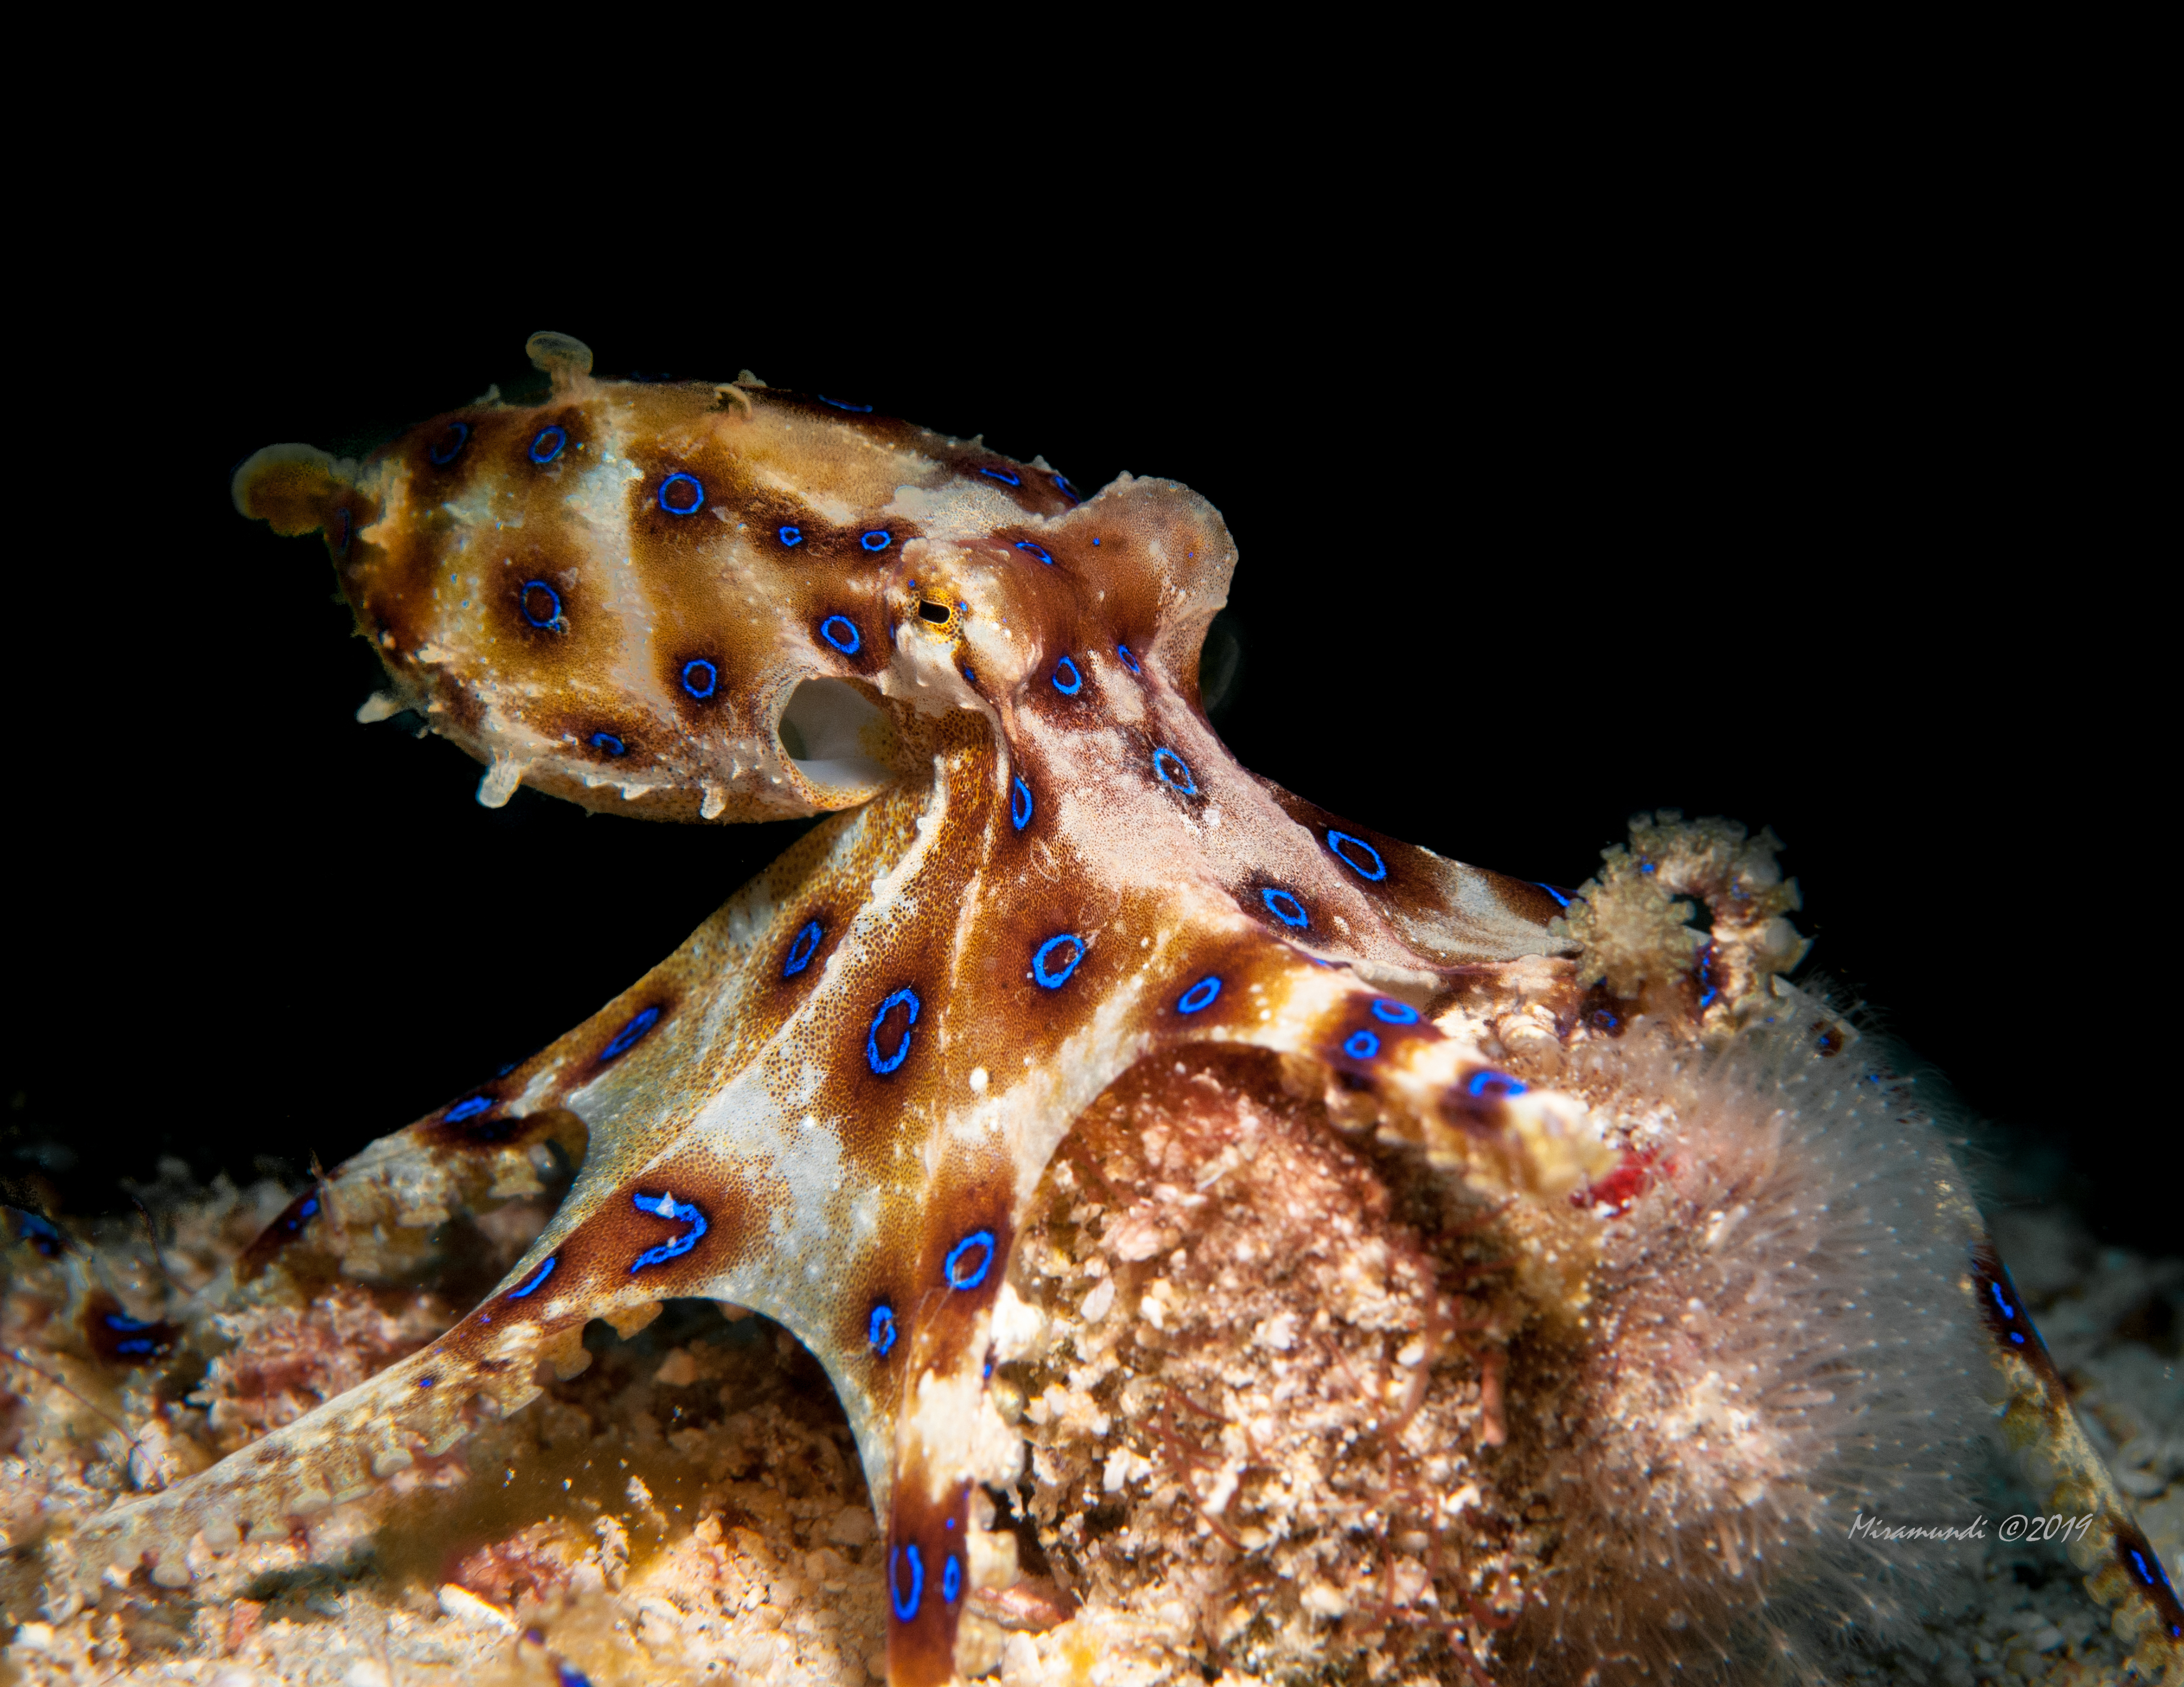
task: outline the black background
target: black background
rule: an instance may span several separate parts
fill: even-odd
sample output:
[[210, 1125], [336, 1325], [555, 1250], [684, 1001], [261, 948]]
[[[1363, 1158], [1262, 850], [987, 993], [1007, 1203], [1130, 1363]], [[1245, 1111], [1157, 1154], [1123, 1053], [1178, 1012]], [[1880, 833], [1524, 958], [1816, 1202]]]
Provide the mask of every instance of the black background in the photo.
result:
[[1490, 213], [1456, 187], [1373, 204], [1322, 181], [1244, 220], [1145, 189], [1018, 214], [887, 226], [727, 207], [661, 231], [644, 202], [487, 229], [439, 204], [327, 192], [307, 215], [213, 195], [144, 209], [153, 233], [41, 246], [42, 301], [19, 345], [21, 523], [13, 575], [5, 1172], [19, 1197], [98, 1211], [171, 1152], [206, 1172], [337, 1160], [566, 1029], [667, 952], [794, 829], [670, 827], [587, 816], [525, 790], [499, 812], [475, 805], [476, 766], [447, 744], [350, 719], [376, 680], [317, 541], [281, 541], [232, 513], [228, 475], [258, 445], [292, 438], [348, 450], [525, 374], [524, 337], [547, 326], [586, 339], [604, 375], [733, 376], [842, 395], [1058, 468], [1089, 489], [1122, 469], [1183, 480], [1223, 509], [1242, 551], [1231, 602], [1247, 653], [1241, 695], [1220, 725], [1244, 764], [1361, 822], [1522, 877], [1577, 884], [1635, 810], [1669, 805], [1775, 827], [1803, 888], [1817, 970], [1945, 1072], [2018, 1176], [2077, 1205], [2108, 1240], [2172, 1250], [2178, 1155], [2164, 1075], [2170, 749], [2158, 683], [2174, 548], [2137, 525], [2158, 467], [2131, 240], [2052, 174], [2013, 165], [1986, 179], [1809, 170], [1795, 181], [1625, 181]]

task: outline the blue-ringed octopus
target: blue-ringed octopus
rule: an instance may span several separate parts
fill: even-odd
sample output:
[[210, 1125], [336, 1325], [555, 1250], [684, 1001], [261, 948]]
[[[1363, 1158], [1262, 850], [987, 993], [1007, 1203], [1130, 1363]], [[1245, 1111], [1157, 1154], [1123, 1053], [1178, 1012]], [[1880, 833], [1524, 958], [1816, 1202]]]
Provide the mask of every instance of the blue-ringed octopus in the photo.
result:
[[[883, 1533], [889, 1682], [925, 1687], [955, 1678], [963, 1613], [994, 1572], [983, 1495], [1025, 1479], [1023, 1412], [998, 1406], [996, 1373], [1027, 1359], [1042, 1317], [1022, 1250], [1050, 1228], [1057, 1167], [1080, 1193], [1104, 1179], [1079, 1131], [1128, 1132], [1133, 1119], [1223, 1121], [1308, 1103], [1332, 1144], [1425, 1199], [1424, 1224], [1495, 1239], [1510, 1280], [1490, 1314], [1447, 1272], [1409, 1336], [1407, 1422], [1439, 1360], [1458, 1353], [1477, 1445], [1593, 1478], [1571, 1518], [1608, 1528], [1622, 1458], [1700, 1385], [1648, 1404], [1644, 1389], [1680, 1364], [1673, 1327], [1738, 1306], [1789, 1309], [1741, 1353], [1782, 1490], [1688, 1520], [1710, 1556], [1698, 1579], [1758, 1585], [1743, 1558], [1792, 1537], [1837, 1496], [1814, 1472], [1861, 1412], [1901, 1406], [1903, 1364], [1953, 1401], [1928, 1440], [1865, 1447], [1865, 1476], [1900, 1495], [1985, 1400], [2050, 1460], [2059, 1493], [2101, 1520], [2081, 1562], [2149, 1674], [2176, 1676], [2180, 1609], [2159, 1563], [2083, 1436], [1945, 1145], [1857, 1028], [1784, 977], [1802, 953], [1770, 841], [1724, 823], [1643, 819], [1591, 884], [1566, 890], [1462, 865], [1322, 810], [1238, 766], [1202, 706], [1200, 654], [1237, 557], [1220, 515], [1180, 484], [1128, 476], [1090, 493], [1052, 469], [744, 375], [728, 383], [604, 381], [577, 341], [542, 332], [528, 346], [544, 390], [436, 416], [359, 461], [275, 445], [237, 470], [236, 505], [285, 535], [319, 533], [387, 681], [359, 718], [410, 717], [483, 763], [477, 800], [499, 805], [523, 784], [603, 813], [699, 823], [826, 816], [655, 968], [559, 1041], [330, 1171], [236, 1261], [226, 1290], [297, 1269], [335, 1224], [392, 1248], [452, 1208], [518, 1186], [545, 1145], [581, 1167], [550, 1222], [475, 1311], [425, 1348], [203, 1472], [96, 1518], [69, 1545], [78, 1571], [187, 1586], [186, 1545], [218, 1552], [354, 1496], [587, 1366], [589, 1321], [633, 1333], [675, 1297], [728, 1302], [776, 1318], [822, 1363], [846, 1411]], [[1724, 1594], [1716, 1624], [1683, 1569], [1570, 1550], [1559, 1580], [1443, 1613], [1446, 1667], [1470, 1679], [1619, 1679], [1665, 1666], [1736, 1672], [1744, 1635], [1791, 1673], [1820, 1668], [1758, 1595]], [[1913, 1262], [1842, 1303], [1819, 1261], [1862, 1254], [1884, 1232]], [[1730, 1514], [1757, 1504], [1775, 1523], [1744, 1536]], [[1208, 1509], [1217, 1550], [1251, 1550]]]

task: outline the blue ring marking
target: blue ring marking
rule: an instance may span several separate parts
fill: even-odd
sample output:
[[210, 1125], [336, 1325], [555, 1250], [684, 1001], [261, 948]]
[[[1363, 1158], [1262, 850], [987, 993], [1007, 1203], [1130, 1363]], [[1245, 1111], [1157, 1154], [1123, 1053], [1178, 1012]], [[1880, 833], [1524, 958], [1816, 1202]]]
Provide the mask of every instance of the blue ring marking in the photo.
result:
[[436, 1385], [438, 1380], [437, 1376], [427, 1375], [418, 1379], [417, 1386], [421, 1389], [429, 1389]]
[[1028, 540], [1016, 542], [1016, 548], [1030, 552], [1046, 565], [1050, 566], [1054, 565], [1054, 559], [1047, 550], [1039, 545]]
[[593, 1687], [590, 1679], [574, 1665], [564, 1660], [556, 1660], [557, 1687]]
[[[883, 1002], [868, 1030], [867, 1061], [875, 1075], [885, 1076], [897, 1070], [906, 1059], [911, 1045], [913, 1029], [920, 1012], [920, 1001], [915, 992], [906, 988], [895, 991]], [[907, 1005], [908, 1016], [900, 1043], [893, 1055], [883, 1059], [878, 1051], [878, 1033], [887, 1014], [898, 1005]]]
[[1373, 1058], [1379, 1054], [1380, 1048], [1379, 1038], [1371, 1030], [1359, 1030], [1350, 1036], [1342, 1045], [1344, 1053], [1353, 1059], [1366, 1060]]
[[861, 535], [860, 543], [863, 549], [869, 553], [877, 554], [886, 550], [892, 543], [892, 534], [888, 529], [868, 530]]
[[1051, 477], [1059, 491], [1073, 504], [1082, 503], [1081, 498], [1067, 478], [1056, 472]]
[[566, 444], [566, 431], [558, 425], [549, 425], [537, 434], [528, 448], [528, 454], [532, 463], [543, 466], [555, 461]]
[[[915, 1617], [922, 1602], [924, 1578], [921, 1556], [917, 1547], [913, 1542], [900, 1548], [889, 1548], [888, 1580], [892, 1612], [897, 1622], [908, 1623]], [[900, 1590], [897, 1565], [898, 1554], [906, 1554], [911, 1568], [911, 1582], [909, 1597], [905, 1600]]]
[[713, 695], [717, 687], [718, 673], [715, 664], [705, 659], [695, 659], [685, 664], [681, 673], [681, 682], [687, 693], [696, 699], [705, 700]]
[[833, 399], [822, 394], [816, 394], [822, 402], [838, 409], [854, 413], [870, 413], [873, 407], [870, 404], [855, 404]]
[[[1379, 882], [1387, 877], [1387, 868], [1379, 852], [1366, 840], [1344, 832], [1330, 829], [1326, 835], [1327, 845], [1344, 863], [1369, 882]], [[1364, 866], [1344, 849], [1344, 844], [1354, 845], [1371, 859], [1371, 867]]]
[[[702, 483], [694, 476], [686, 472], [677, 471], [668, 475], [661, 482], [656, 495], [656, 501], [662, 510], [672, 515], [686, 516], [696, 514], [705, 507], [705, 495]], [[687, 483], [694, 494], [694, 501], [686, 507], [671, 504], [668, 502], [669, 489], [679, 482]]]
[[1385, 1024], [1403, 1025], [1418, 1023], [1421, 1016], [1417, 1010], [1407, 1004], [1381, 997], [1371, 1003], [1371, 1012]]
[[777, 537], [784, 547], [793, 548], [801, 543], [804, 538], [800, 527], [791, 525], [783, 525], [777, 529]]
[[602, 731], [593, 734], [588, 742], [593, 747], [602, 749], [610, 756], [618, 757], [625, 754], [626, 745], [621, 738], [610, 733]]
[[[1193, 795], [1200, 793], [1192, 771], [1184, 760], [1171, 749], [1162, 747], [1155, 749], [1152, 757], [1152, 766], [1156, 776], [1162, 782], [1182, 794]], [[1163, 765], [1163, 757], [1180, 771], [1180, 779], [1172, 775]]]
[[800, 973], [809, 965], [822, 938], [823, 929], [820, 921], [815, 920], [806, 923], [798, 933], [788, 950], [782, 976], [785, 978]]
[[893, 1308], [883, 1304], [874, 1307], [871, 1314], [868, 1327], [868, 1343], [876, 1355], [884, 1357], [895, 1344], [898, 1334]]
[[1011, 805], [1011, 816], [1015, 829], [1021, 831], [1027, 826], [1034, 813], [1034, 799], [1031, 789], [1021, 776], [1014, 776]]
[[1533, 882], [1536, 888], [1543, 889], [1555, 900], [1560, 907], [1567, 908], [1569, 905], [1570, 898], [1552, 886], [1541, 882]]
[[1003, 482], [1014, 487], [1021, 484], [1020, 476], [989, 467], [981, 467], [980, 473]]
[[632, 1273], [648, 1266], [660, 1264], [689, 1252], [709, 1228], [702, 1211], [694, 1204], [678, 1203], [666, 1192], [649, 1201], [642, 1193], [633, 1194], [633, 1202], [638, 1210], [672, 1222], [689, 1223], [693, 1227], [681, 1236], [642, 1252], [629, 1267]]
[[1117, 647], [1118, 654], [1125, 667], [1134, 675], [1142, 675], [1142, 667], [1125, 643], [1118, 643]]
[[958, 1560], [952, 1553], [945, 1561], [942, 1581], [942, 1591], [944, 1603], [954, 1605], [961, 1591], [961, 1572]]
[[827, 617], [820, 623], [818, 630], [822, 639], [844, 654], [855, 654], [861, 649], [861, 637], [855, 623], [841, 615], [836, 614]]
[[507, 1298], [512, 1300], [526, 1298], [538, 1289], [553, 1272], [558, 1262], [558, 1256], [549, 1257], [524, 1286], [510, 1292]]
[[[1051, 682], [1056, 689], [1066, 696], [1075, 696], [1081, 689], [1083, 682], [1081, 674], [1071, 658], [1066, 655], [1057, 660]], [[1063, 669], [1067, 669], [1070, 682], [1065, 685], [1062, 676]]]
[[[519, 604], [527, 621], [535, 627], [551, 630], [561, 621], [563, 608], [560, 593], [549, 584], [540, 579], [525, 582], [519, 590]], [[552, 604], [551, 613], [543, 620], [532, 612], [530, 599], [532, 591], [543, 591]]]
[[[1042, 987], [1050, 989], [1057, 988], [1068, 980], [1083, 958], [1086, 949], [1081, 938], [1071, 933], [1051, 937], [1040, 945], [1034, 957], [1033, 975], [1034, 981]], [[1073, 951], [1057, 972], [1050, 971], [1047, 963], [1049, 955], [1058, 947], [1065, 944], [1072, 945]]]
[[1222, 980], [1217, 976], [1208, 976], [1190, 988], [1177, 1001], [1178, 1011], [1186, 1015], [1195, 1014], [1209, 1005], [1217, 999], [1222, 990]]
[[[944, 1275], [950, 1289], [956, 1290], [973, 1289], [981, 1285], [989, 1272], [995, 1252], [995, 1238], [991, 1231], [983, 1229], [968, 1233], [952, 1248], [944, 1261]], [[974, 1249], [983, 1249], [983, 1255], [974, 1273], [958, 1274], [958, 1262], [963, 1255]]]
[[2015, 1308], [2008, 1302], [1998, 1283], [1990, 1282], [1990, 1293], [2006, 1319], [2014, 1320], [2018, 1315]]
[[1468, 1094], [1474, 1098], [1494, 1097], [1507, 1098], [1519, 1096], [1528, 1092], [1529, 1086], [1520, 1080], [1496, 1072], [1482, 1071], [1474, 1074], [1466, 1086]]
[[470, 426], [465, 422], [456, 421], [449, 424], [455, 436], [454, 443], [443, 453], [437, 444], [428, 448], [428, 454], [434, 465], [445, 466], [451, 463], [465, 447], [471, 434]]
[[1262, 902], [1268, 910], [1285, 924], [1295, 928], [1307, 928], [1310, 924], [1308, 914], [1296, 898], [1286, 890], [1275, 887], [1268, 887], [1261, 892]]
[[444, 1122], [451, 1123], [463, 1122], [490, 1111], [495, 1104], [494, 1098], [485, 1096], [474, 1096], [451, 1107], [444, 1115]]
[[599, 1058], [601, 1063], [614, 1059], [625, 1053], [645, 1036], [660, 1018], [661, 1010], [656, 1005], [649, 1005], [638, 1012], [602, 1051]]

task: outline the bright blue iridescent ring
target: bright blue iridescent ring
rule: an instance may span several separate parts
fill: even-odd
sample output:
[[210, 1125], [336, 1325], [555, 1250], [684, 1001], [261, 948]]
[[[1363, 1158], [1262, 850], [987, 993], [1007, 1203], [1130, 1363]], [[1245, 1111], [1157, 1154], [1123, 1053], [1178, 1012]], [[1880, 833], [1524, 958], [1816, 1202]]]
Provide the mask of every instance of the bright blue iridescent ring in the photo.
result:
[[638, 1210], [671, 1222], [688, 1224], [691, 1228], [678, 1237], [642, 1252], [629, 1267], [632, 1273], [649, 1266], [660, 1264], [688, 1253], [708, 1229], [707, 1222], [699, 1208], [694, 1204], [677, 1202], [670, 1192], [651, 1198], [639, 1193], [632, 1194], [633, 1203]]
[[428, 448], [428, 454], [434, 465], [445, 466], [451, 463], [465, 447], [471, 434], [471, 427], [466, 422], [456, 421], [450, 424], [449, 431], [453, 437], [453, 442], [443, 448], [437, 444]]
[[1487, 1070], [1475, 1072], [1466, 1084], [1467, 1093], [1474, 1099], [1502, 1099], [1520, 1096], [1527, 1093], [1528, 1086], [1522, 1081], [1501, 1072]]
[[888, 548], [892, 542], [892, 534], [887, 530], [869, 530], [861, 536], [860, 543], [863, 549], [869, 553], [878, 554]]
[[[995, 1239], [992, 1231], [981, 1229], [967, 1235], [952, 1248], [944, 1261], [944, 1276], [950, 1289], [967, 1290], [978, 1288], [986, 1278], [994, 1261]], [[964, 1256], [975, 1252], [978, 1256], [974, 1267], [964, 1265]]]
[[818, 629], [821, 636], [827, 643], [845, 655], [855, 654], [861, 649], [861, 637], [855, 625], [846, 617], [838, 614], [829, 615], [822, 621]]
[[484, 1096], [474, 1096], [449, 1108], [444, 1116], [447, 1122], [460, 1122], [476, 1116], [491, 1110], [495, 1104], [493, 1098]]
[[554, 630], [561, 623], [562, 604], [560, 595], [551, 585], [539, 579], [525, 582], [519, 591], [519, 602], [526, 620], [533, 627]]
[[528, 455], [532, 463], [542, 466], [553, 463], [566, 448], [566, 431], [558, 425], [549, 425], [535, 436], [528, 448]]
[[1326, 835], [1328, 848], [1367, 881], [1378, 882], [1387, 877], [1387, 867], [1379, 852], [1368, 842], [1351, 834], [1330, 829]]
[[1066, 696], [1074, 696], [1080, 691], [1083, 682], [1081, 674], [1071, 658], [1065, 656], [1058, 660], [1050, 682], [1056, 690]]
[[991, 467], [981, 467], [980, 473], [1003, 482], [1013, 487], [1021, 485], [1020, 476]]
[[1371, 1005], [1371, 1011], [1376, 1018], [1390, 1025], [1403, 1025], [1417, 1023], [1420, 1018], [1418, 1011], [1407, 1004], [1384, 998], [1374, 999]]
[[711, 661], [703, 659], [696, 659], [686, 663], [681, 672], [681, 682], [687, 693], [699, 700], [705, 700], [713, 695], [717, 687], [717, 669]]
[[944, 1603], [951, 1605], [956, 1602], [961, 1590], [961, 1569], [957, 1557], [951, 1554], [945, 1561], [942, 1580], [942, 1591]]
[[[657, 493], [657, 501], [660, 508], [669, 515], [686, 516], [698, 513], [705, 506], [705, 496], [702, 484], [696, 477], [686, 472], [679, 471], [669, 474], [661, 482]], [[671, 489], [688, 487], [688, 502], [677, 501], [671, 502]]]
[[[875, 1074], [883, 1076], [894, 1072], [904, 1063], [911, 1045], [912, 1031], [920, 1013], [920, 999], [911, 989], [902, 988], [888, 996], [875, 1016], [868, 1030], [867, 1048], [868, 1063]], [[882, 1023], [891, 1011], [900, 1005], [907, 1007], [907, 1018], [900, 1040], [893, 1054], [882, 1057], [878, 1040]]]
[[600, 749], [611, 757], [619, 757], [626, 753], [626, 746], [623, 740], [613, 734], [602, 731], [593, 734], [588, 742], [593, 747]]
[[1142, 675], [1141, 665], [1126, 644], [1118, 643], [1117, 649], [1121, 660], [1128, 671], [1134, 675]]
[[[1073, 974], [1085, 951], [1082, 940], [1074, 934], [1065, 933], [1050, 938], [1040, 945], [1034, 956], [1033, 977], [1041, 987], [1050, 989], [1058, 988]], [[1057, 966], [1050, 966], [1050, 957], [1066, 944], [1068, 948], [1067, 958]]]
[[1081, 503], [1081, 498], [1074, 487], [1067, 477], [1057, 473], [1053, 475], [1052, 478], [1056, 487], [1072, 504]]
[[1379, 1053], [1380, 1043], [1378, 1035], [1370, 1030], [1361, 1030], [1352, 1033], [1343, 1044], [1343, 1052], [1351, 1059], [1366, 1060], [1373, 1058]]
[[893, 1308], [883, 1303], [872, 1308], [868, 1324], [868, 1343], [876, 1356], [883, 1357], [891, 1350], [899, 1336]]
[[[898, 1622], [908, 1623], [914, 1618], [922, 1603], [924, 1574], [918, 1547], [913, 1542], [900, 1548], [891, 1548], [889, 1554], [888, 1581], [892, 1612]], [[907, 1597], [901, 1591], [898, 1566], [899, 1556], [906, 1556], [911, 1571], [911, 1584]]]
[[1222, 980], [1217, 976], [1208, 976], [1190, 988], [1178, 999], [1177, 1005], [1178, 1012], [1187, 1015], [1195, 1014], [1211, 1005], [1221, 994]]
[[1015, 829], [1021, 831], [1027, 826], [1034, 813], [1034, 799], [1031, 789], [1019, 774], [1014, 777], [1011, 803], [1011, 816]]
[[783, 977], [793, 977], [806, 969], [823, 935], [822, 924], [816, 920], [808, 922], [799, 931], [789, 949], [783, 972]]
[[558, 1262], [558, 1256], [549, 1256], [539, 1267], [533, 1276], [522, 1286], [510, 1292], [508, 1298], [511, 1300], [526, 1298], [540, 1288], [554, 1270]]
[[1171, 749], [1162, 747], [1153, 751], [1152, 766], [1156, 776], [1162, 782], [1182, 794], [1195, 795], [1199, 792], [1192, 771], [1185, 762]]
[[777, 530], [777, 537], [783, 547], [793, 548], [801, 543], [804, 537], [800, 528], [793, 525], [783, 525]]
[[1016, 542], [1016, 548], [1029, 552], [1045, 565], [1050, 566], [1054, 565], [1054, 558], [1044, 547], [1028, 540]]
[[1272, 914], [1286, 925], [1299, 929], [1308, 927], [1310, 923], [1308, 914], [1297, 899], [1285, 889], [1269, 886], [1261, 892], [1262, 903]]
[[659, 1020], [661, 1010], [656, 1005], [650, 1005], [642, 1010], [621, 1030], [602, 1051], [599, 1058], [602, 1062], [612, 1060], [625, 1053], [644, 1037]]

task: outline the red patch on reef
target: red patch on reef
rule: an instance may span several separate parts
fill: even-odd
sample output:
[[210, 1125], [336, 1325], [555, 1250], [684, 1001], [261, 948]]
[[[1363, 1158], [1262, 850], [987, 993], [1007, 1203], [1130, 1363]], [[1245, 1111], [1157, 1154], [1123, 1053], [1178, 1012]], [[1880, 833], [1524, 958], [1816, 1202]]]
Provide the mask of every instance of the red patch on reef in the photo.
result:
[[1587, 1210], [1605, 1205], [1610, 1209], [1609, 1217], [1618, 1217], [1653, 1183], [1657, 1175], [1674, 1172], [1673, 1162], [1663, 1162], [1658, 1150], [1627, 1151], [1608, 1174], [1574, 1191], [1569, 1197], [1572, 1205]]

